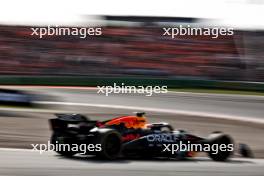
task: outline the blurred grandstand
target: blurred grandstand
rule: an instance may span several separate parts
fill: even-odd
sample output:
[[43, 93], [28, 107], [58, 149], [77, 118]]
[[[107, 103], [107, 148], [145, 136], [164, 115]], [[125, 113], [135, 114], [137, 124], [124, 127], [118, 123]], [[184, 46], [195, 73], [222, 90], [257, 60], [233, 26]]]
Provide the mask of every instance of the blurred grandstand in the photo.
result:
[[182, 37], [178, 36], [174, 39], [163, 36], [162, 26], [183, 23], [193, 23], [197, 25], [196, 19], [176, 18], [121, 17], [115, 17], [105, 16], [106, 24], [103, 28], [103, 35], [99, 36], [82, 39], [77, 36], [45, 36], [42, 40], [35, 36], [31, 36], [31, 31], [30, 26], [16, 26], [4, 25], [0, 26], [0, 74], [3, 76], [18, 75], [50, 76], [77, 76], [120, 77], [135, 77], [172, 79], [177, 78], [215, 80], [249, 81], [260, 82], [264, 81], [264, 31], [235, 31], [234, 36], [223, 36], [213, 40], [210, 36], [187, 36]]

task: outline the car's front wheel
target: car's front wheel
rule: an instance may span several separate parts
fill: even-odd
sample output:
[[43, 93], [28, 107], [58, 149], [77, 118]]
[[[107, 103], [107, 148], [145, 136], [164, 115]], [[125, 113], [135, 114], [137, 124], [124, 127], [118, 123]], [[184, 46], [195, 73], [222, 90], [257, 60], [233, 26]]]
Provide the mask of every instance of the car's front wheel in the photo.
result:
[[[208, 137], [207, 141], [211, 146], [211, 151], [208, 152], [209, 157], [213, 160], [216, 161], [225, 161], [231, 157], [233, 153], [234, 147], [233, 139], [228, 135], [219, 132], [217, 133], [213, 133]], [[213, 148], [217, 149], [217, 153], [216, 151], [212, 151]], [[222, 146], [224, 147], [221, 147]]]

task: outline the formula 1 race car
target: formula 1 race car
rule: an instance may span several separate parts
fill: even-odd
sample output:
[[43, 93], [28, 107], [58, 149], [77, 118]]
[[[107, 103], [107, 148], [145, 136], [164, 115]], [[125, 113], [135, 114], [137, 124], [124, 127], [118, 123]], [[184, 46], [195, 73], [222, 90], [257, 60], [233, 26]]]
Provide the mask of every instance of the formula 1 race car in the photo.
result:
[[[183, 158], [193, 157], [196, 152], [206, 152], [211, 159], [217, 161], [224, 161], [231, 157], [233, 153], [234, 142], [230, 136], [219, 132], [214, 132], [206, 138], [203, 138], [189, 133], [183, 130], [174, 130], [172, 126], [165, 122], [147, 124], [146, 122], [145, 113], [136, 113], [135, 115], [119, 117], [104, 121], [98, 121], [90, 120], [86, 117], [80, 114], [56, 114], [57, 118], [53, 119], [50, 119], [51, 128], [53, 132], [51, 139], [51, 144], [66, 144], [71, 145], [75, 144], [79, 145], [84, 144], [90, 145], [88, 144], [100, 145], [100, 150], [87, 150], [86, 155], [95, 155], [101, 158], [113, 160], [114, 159], [122, 157], [139, 157], [150, 158], [157, 157], [178, 158], [182, 159]], [[58, 153], [65, 156], [71, 156], [81, 152], [77, 150], [63, 151], [55, 150]], [[183, 149], [178, 149], [180, 144], [186, 147]], [[189, 148], [185, 146], [195, 146], [197, 148]], [[217, 147], [218, 151], [214, 150], [209, 150]], [[207, 146], [207, 151], [202, 149]], [[248, 154], [246, 150], [241, 150], [245, 153]], [[219, 151], [219, 145], [223, 149]], [[203, 147], [198, 149], [199, 145]]]

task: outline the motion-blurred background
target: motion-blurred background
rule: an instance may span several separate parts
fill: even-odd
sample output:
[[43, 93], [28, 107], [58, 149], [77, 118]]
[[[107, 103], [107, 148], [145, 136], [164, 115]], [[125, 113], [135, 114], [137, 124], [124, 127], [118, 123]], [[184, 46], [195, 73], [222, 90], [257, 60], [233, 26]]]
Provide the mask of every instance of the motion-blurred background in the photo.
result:
[[[202, 19], [188, 18], [148, 17], [128, 16], [100, 16], [104, 25], [102, 28], [103, 36], [92, 36], [82, 39], [78, 36], [44, 36], [41, 40], [38, 36], [31, 35], [33, 26], [23, 26], [1, 25], [0, 30], [0, 49], [1, 53], [0, 58], [0, 71], [1, 75], [0, 80], [1, 84], [22, 84], [24, 83], [29, 84], [68, 83], [63, 82], [68, 80], [70, 84], [84, 84], [89, 85], [89, 78], [91, 79], [90, 84], [95, 85], [95, 77], [106, 79], [121, 78], [146, 79], [150, 78], [175, 80], [210, 80], [260, 82], [264, 81], [264, 59], [263, 61], [264, 33], [262, 30], [249, 30], [235, 29], [233, 36], [220, 36], [214, 39], [212, 36], [178, 36], [173, 39], [167, 36], [162, 36], [163, 32], [162, 27], [169, 27], [178, 26], [181, 24], [188, 24], [192, 26], [205, 26]], [[79, 82], [69, 80], [73, 77], [82, 78]], [[199, 85], [206, 84], [203, 82], [199, 83]], [[237, 88], [241, 89], [240, 84]], [[188, 83], [192, 86], [191, 81]]]
[[[212, 12], [205, 9], [205, 13], [197, 13], [198, 10], [175, 2], [175, 11], [165, 11], [170, 9], [162, 7], [158, 8], [157, 3], [153, 3], [155, 8], [160, 10], [152, 16], [145, 14], [154, 14], [148, 8], [142, 13], [146, 3], [138, 4], [139, 12], [129, 10], [128, 5], [121, 9], [127, 9], [129, 15], [124, 15], [123, 10], [114, 12], [118, 8], [112, 5], [107, 10], [96, 12], [91, 6], [87, 6], [87, 14], [94, 13], [108, 13], [112, 11], [111, 15], [96, 15], [90, 16], [85, 14], [77, 15], [69, 15], [76, 11], [69, 12], [63, 16], [62, 9], [57, 9], [58, 15], [50, 13], [56, 8], [57, 2], [45, 16], [42, 11], [38, 13], [29, 7], [25, 11], [19, 8], [12, 9], [25, 12], [19, 17], [4, 9], [1, 13], [7, 15], [1, 17], [2, 24], [0, 28], [0, 84], [29, 84], [62, 85], [80, 85], [93, 86], [110, 84], [114, 82], [124, 82], [130, 84], [164, 84], [172, 88], [190, 88], [195, 87], [210, 88], [233, 89], [259, 91], [264, 91], [262, 83], [264, 79], [264, 62], [263, 58], [264, 34], [260, 17], [260, 10], [261, 2], [229, 2], [221, 3], [217, 0], [215, 5], [224, 10], [226, 14], [218, 15], [218, 10]], [[173, 39], [163, 35], [162, 27], [174, 27], [183, 24], [198, 27], [234, 27], [234, 36], [220, 36], [215, 39], [210, 36], [178, 36]], [[47, 25], [75, 27], [102, 27], [103, 36], [92, 36], [82, 39], [78, 36], [46, 36], [41, 39], [37, 36], [31, 35], [33, 27], [47, 27]], [[178, 7], [185, 7], [191, 13], [184, 13]], [[236, 13], [231, 14], [230, 10], [233, 6], [237, 7]], [[206, 1], [209, 8], [213, 4]], [[78, 1], [79, 5], [85, 2]], [[70, 7], [65, 4], [61, 7]], [[79, 13], [83, 13], [83, 7]], [[45, 3], [43, 8], [48, 7]], [[248, 12], [246, 16], [244, 10]], [[19, 2], [14, 2], [19, 5]]]

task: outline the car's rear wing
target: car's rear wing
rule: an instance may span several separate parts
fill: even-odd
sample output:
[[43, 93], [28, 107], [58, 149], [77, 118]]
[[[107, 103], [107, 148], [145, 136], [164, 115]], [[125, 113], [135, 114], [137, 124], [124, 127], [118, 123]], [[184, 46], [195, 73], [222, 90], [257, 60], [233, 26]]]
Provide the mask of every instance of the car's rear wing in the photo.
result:
[[51, 129], [54, 131], [63, 131], [72, 129], [73, 130], [84, 130], [82, 129], [88, 130], [94, 127], [96, 127], [96, 124], [99, 122], [90, 120], [86, 117], [80, 114], [54, 114], [58, 117], [57, 118], [51, 119], [49, 120]]

